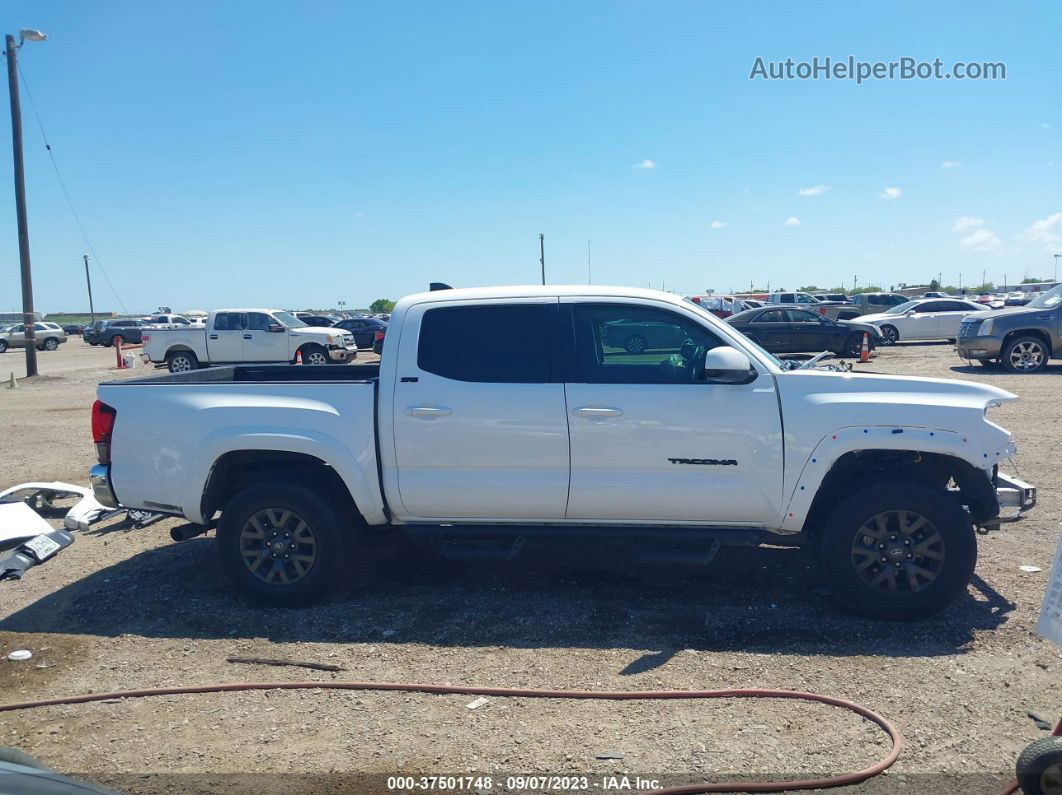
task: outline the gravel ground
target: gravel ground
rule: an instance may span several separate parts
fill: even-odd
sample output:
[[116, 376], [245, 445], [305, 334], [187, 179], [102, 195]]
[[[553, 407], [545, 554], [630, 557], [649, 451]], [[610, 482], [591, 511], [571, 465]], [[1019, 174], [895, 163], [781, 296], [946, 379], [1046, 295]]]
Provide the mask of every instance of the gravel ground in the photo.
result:
[[[551, 550], [504, 565], [441, 562], [421, 554], [383, 561], [329, 603], [306, 610], [267, 610], [239, 601], [223, 582], [210, 537], [173, 545], [169, 520], [138, 531], [116, 525], [92, 529], [54, 561], [30, 572], [23, 581], [0, 583], [0, 655], [24, 647], [35, 654], [30, 662], [0, 661], [2, 702], [115, 689], [215, 682], [342, 679], [596, 689], [767, 687], [815, 691], [858, 701], [886, 716], [902, 730], [908, 744], [892, 772], [851, 792], [990, 792], [997, 789], [1025, 744], [1044, 735], [1025, 714], [1030, 710], [1052, 722], [1062, 711], [1062, 654], [1033, 631], [1058, 535], [1060, 500], [1057, 447], [1062, 423], [1058, 364], [1040, 376], [1016, 376], [962, 365], [948, 345], [902, 344], [856, 370], [977, 380], [1015, 391], [1022, 400], [995, 410], [992, 419], [1015, 433], [1021, 476], [1039, 486], [1040, 504], [1025, 520], [981, 539], [977, 580], [966, 598], [932, 621], [899, 625], [867, 621], [836, 612], [802, 552], [784, 548], [723, 551], [710, 571], [687, 576], [601, 560], [600, 549]], [[591, 790], [613, 773], [671, 781], [831, 774], [868, 765], [887, 753], [887, 740], [874, 726], [842, 711], [818, 705], [771, 701], [584, 702], [494, 698], [472, 711], [469, 697], [308, 690], [184, 696], [41, 709], [0, 715], [0, 744], [14, 746], [57, 768], [130, 792], [388, 791], [384, 776], [399, 772], [494, 776], [494, 791], [503, 791], [507, 775], [541, 773], [588, 775]], [[7, 463], [5, 484], [34, 479], [83, 481], [94, 457], [88, 427], [95, 383], [112, 377], [113, 354], [73, 340], [56, 353], [41, 353], [44, 376], [15, 390], [0, 389], [0, 461]], [[290, 658], [342, 665], [339, 673], [226, 663], [230, 655]], [[21, 353], [0, 355], [0, 374], [20, 365]], [[1020, 564], [1040, 565], [1042, 573], [1023, 573]]]

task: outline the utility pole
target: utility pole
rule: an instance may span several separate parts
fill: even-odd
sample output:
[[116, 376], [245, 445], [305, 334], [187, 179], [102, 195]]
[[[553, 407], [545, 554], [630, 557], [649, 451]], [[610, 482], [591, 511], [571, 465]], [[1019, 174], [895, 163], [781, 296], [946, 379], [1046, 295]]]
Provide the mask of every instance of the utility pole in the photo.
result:
[[91, 323], [95, 325], [95, 317], [92, 292], [89, 265], [89, 256], [86, 252], [83, 256], [84, 261], [86, 278], [90, 308]]
[[544, 254], [544, 234], [540, 233], [538, 237], [540, 242], [540, 254], [541, 276], [541, 281], [542, 285], [546, 285]]
[[1053, 255], [1054, 257], [1054, 276], [1053, 281], [1057, 283], [1058, 279], [1057, 272], [1059, 259], [1062, 258], [1062, 253], [1057, 253]]
[[5, 37], [12, 126], [12, 137], [17, 228], [20, 259], [23, 314], [25, 338], [26, 373], [29, 378], [38, 374], [36, 352], [35, 315], [33, 307], [33, 295], [25, 187], [21, 114], [17, 69], [17, 51], [25, 39], [36, 41], [43, 40], [44, 36], [38, 32], [25, 30], [20, 32], [20, 44], [16, 46], [14, 36], [9, 34]]
[[962, 285], [962, 275], [960, 272], [959, 277], [959, 294], [963, 296]]

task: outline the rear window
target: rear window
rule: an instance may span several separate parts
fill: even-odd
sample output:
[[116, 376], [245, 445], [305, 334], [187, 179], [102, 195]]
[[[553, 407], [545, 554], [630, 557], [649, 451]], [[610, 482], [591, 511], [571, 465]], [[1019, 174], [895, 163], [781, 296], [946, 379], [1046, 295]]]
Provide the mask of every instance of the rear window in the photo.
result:
[[507, 304], [494, 306], [465, 306], [443, 307], [428, 310], [422, 318], [418, 348], [418, 366], [421, 370], [458, 381], [499, 383], [546, 383], [550, 381], [549, 304]]

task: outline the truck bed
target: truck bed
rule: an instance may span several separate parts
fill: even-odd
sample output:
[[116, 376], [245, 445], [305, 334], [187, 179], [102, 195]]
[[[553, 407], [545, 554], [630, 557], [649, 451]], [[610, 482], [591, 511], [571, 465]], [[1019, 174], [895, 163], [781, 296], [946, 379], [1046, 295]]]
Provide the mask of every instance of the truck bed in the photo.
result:
[[330, 365], [246, 364], [213, 367], [185, 372], [106, 382], [106, 386], [166, 384], [258, 383], [311, 383], [318, 382], [341, 383], [371, 383], [378, 379], [380, 368], [379, 362], [362, 364]]

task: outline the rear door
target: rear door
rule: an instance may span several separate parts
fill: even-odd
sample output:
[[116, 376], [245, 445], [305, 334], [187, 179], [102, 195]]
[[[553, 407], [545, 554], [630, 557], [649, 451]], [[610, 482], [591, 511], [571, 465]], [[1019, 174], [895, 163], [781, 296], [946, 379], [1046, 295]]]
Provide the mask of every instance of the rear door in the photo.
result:
[[940, 311], [947, 302], [936, 300], [931, 300], [914, 306], [912, 314], [905, 316], [902, 322], [903, 330], [900, 335], [900, 339], [919, 340], [933, 340], [949, 336], [944, 333], [942, 320]]
[[253, 362], [284, 362], [290, 360], [288, 334], [286, 329], [280, 332], [269, 332], [270, 325], [281, 325], [268, 314], [261, 312], [249, 312], [244, 314], [242, 361]]
[[238, 362], [243, 360], [243, 323], [242, 312], [220, 312], [215, 314], [213, 326], [207, 333], [207, 350], [210, 362]]
[[748, 329], [752, 332], [752, 336], [768, 351], [782, 353], [795, 351], [794, 342], [789, 329], [787, 310], [781, 309], [771, 309], [763, 312], [748, 324]]
[[554, 372], [551, 337], [559, 311], [556, 297], [482, 302], [459, 301], [426, 303], [411, 307], [405, 317], [399, 346], [393, 409], [393, 421], [398, 488], [407, 519], [546, 520], [564, 518], [569, 476], [568, 428], [563, 383]]
[[[782, 444], [779, 407], [774, 378], [764, 372], [748, 385], [709, 384], [692, 364], [707, 349], [727, 344], [700, 320], [669, 305], [632, 304], [622, 301], [567, 302], [562, 307], [571, 307], [576, 341], [576, 371], [566, 385], [571, 452], [571, 480], [567, 516], [571, 520], [641, 522], [646, 523], [759, 524], [778, 514], [782, 488]], [[607, 336], [610, 325], [640, 324], [670, 327], [670, 344], [634, 354], [612, 343]]]
[[936, 314], [938, 322], [938, 329], [941, 339], [950, 339], [958, 337], [959, 328], [963, 319], [972, 313], [984, 311], [964, 301], [950, 300], [940, 301], [940, 307]]

